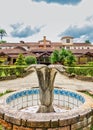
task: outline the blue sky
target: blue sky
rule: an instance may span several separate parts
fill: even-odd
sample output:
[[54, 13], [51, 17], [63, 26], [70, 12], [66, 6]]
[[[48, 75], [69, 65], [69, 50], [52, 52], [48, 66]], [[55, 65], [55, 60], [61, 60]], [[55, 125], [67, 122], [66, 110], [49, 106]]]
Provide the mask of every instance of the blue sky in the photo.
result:
[[5, 29], [7, 33], [7, 37], [4, 37], [4, 41], [5, 40], [8, 42], [18, 42], [22, 40], [27, 41], [37, 41], [41, 40], [43, 36], [46, 36], [48, 40], [54, 41], [58, 41], [59, 42], [62, 36], [73, 36], [75, 42], [83, 42], [86, 40], [90, 40], [92, 43], [93, 41], [93, 0], [0, 0], [0, 28], [1, 28]]

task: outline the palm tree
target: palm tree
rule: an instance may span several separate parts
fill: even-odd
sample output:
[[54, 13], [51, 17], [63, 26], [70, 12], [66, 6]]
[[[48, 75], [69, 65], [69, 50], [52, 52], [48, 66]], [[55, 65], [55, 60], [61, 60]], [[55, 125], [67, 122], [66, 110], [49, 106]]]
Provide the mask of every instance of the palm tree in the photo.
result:
[[2, 41], [3, 36], [6, 36], [7, 33], [6, 32], [4, 29], [0, 29], [0, 36]]

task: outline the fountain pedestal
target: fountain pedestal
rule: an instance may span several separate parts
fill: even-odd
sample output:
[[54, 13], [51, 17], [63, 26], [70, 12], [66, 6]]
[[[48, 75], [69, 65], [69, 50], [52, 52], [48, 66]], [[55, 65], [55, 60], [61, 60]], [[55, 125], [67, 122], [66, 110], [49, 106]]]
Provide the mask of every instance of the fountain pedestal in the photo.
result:
[[44, 113], [49, 112], [54, 112], [54, 109], [52, 104], [54, 95], [53, 92], [54, 87], [53, 83], [54, 85], [54, 80], [57, 72], [56, 69], [43, 65], [42, 67], [38, 68], [39, 67], [35, 68], [36, 70], [39, 83], [40, 93], [40, 100], [41, 104], [38, 111], [40, 114], [40, 112]]
[[[59, 69], [58, 70], [57, 65], [48, 65], [50, 66], [44, 65], [32, 65], [28, 68], [30, 69], [34, 68], [37, 74], [38, 79], [39, 83], [40, 95], [40, 100], [41, 104], [37, 112], [39, 113], [54, 112], [54, 109], [52, 104], [54, 96], [53, 89], [54, 91], [54, 83], [55, 77], [57, 73], [57, 69], [59, 72]], [[62, 68], [62, 64], [61, 66], [59, 65], [58, 64], [58, 68], [59, 66]], [[63, 70], [64, 72], [64, 69]]]

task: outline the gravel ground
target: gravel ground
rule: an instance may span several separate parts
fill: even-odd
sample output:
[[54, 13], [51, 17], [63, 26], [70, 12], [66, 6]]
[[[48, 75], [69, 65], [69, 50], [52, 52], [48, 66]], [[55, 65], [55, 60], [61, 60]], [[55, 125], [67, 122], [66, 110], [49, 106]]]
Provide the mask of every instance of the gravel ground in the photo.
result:
[[[37, 88], [38, 84], [38, 80], [35, 72], [34, 72], [29, 75], [23, 78], [19, 78], [12, 80], [0, 81], [0, 93], [5, 92], [7, 90], [18, 90], [26, 88], [30, 88], [36, 86]], [[75, 79], [76, 78], [71, 79], [65, 76], [60, 74], [59, 72], [56, 76], [56, 78], [54, 84], [56, 86], [60, 87], [74, 90], [78, 90], [87, 89], [93, 91], [93, 82], [83, 81]]]

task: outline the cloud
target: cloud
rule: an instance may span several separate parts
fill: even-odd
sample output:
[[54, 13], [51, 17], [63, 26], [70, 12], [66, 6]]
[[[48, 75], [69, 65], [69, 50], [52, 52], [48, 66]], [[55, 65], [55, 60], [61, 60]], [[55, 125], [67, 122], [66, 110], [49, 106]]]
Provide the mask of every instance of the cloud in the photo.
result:
[[83, 0], [33, 0], [31, 1], [40, 2], [45, 2], [50, 4], [51, 3], [55, 3], [65, 5], [76, 5], [82, 1]]
[[93, 22], [93, 15], [92, 15], [88, 17], [87, 16], [86, 21], [90, 22]]
[[12, 30], [11, 35], [12, 37], [25, 38], [33, 35], [39, 33], [44, 26], [39, 27], [35, 27], [32, 29], [30, 25], [26, 26], [22, 23], [16, 23], [18, 24], [14, 24], [10, 25], [13, 31]]
[[72, 36], [77, 39], [78, 38], [83, 38], [84, 39], [85, 37], [85, 40], [91, 40], [89, 41], [93, 42], [93, 25], [88, 25], [81, 27], [79, 27], [75, 25], [76, 26], [70, 26], [63, 32], [58, 35], [59, 37], [68, 36]]

